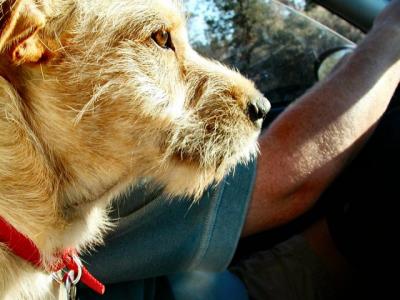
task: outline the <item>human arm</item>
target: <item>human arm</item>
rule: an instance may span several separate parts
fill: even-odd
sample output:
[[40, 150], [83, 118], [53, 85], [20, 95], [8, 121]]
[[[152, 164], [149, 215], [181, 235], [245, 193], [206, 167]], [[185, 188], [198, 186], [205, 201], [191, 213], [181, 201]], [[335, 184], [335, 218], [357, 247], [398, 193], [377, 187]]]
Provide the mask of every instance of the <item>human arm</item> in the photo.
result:
[[260, 139], [261, 154], [258, 161], [257, 177], [243, 235], [247, 235], [283, 224], [302, 214], [313, 205], [324, 190], [355, 155], [365, 142], [387, 107], [400, 79], [400, 1], [394, 1], [376, 20], [374, 27], [357, 49], [338, 69], [292, 105], [275, 121]]

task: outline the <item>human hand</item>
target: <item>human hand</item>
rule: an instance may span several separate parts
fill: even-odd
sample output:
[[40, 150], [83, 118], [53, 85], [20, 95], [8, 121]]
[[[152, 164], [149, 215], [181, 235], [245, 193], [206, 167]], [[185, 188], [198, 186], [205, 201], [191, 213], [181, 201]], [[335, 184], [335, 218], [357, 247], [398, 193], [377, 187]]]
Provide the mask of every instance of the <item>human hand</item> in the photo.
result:
[[390, 27], [396, 29], [400, 32], [400, 0], [392, 0], [375, 19], [373, 27], [373, 31], [375, 29]]
[[372, 41], [371, 45], [379, 45], [379, 46], [385, 54], [386, 58], [391, 60], [392, 63], [395, 63], [400, 79], [400, 0], [392, 0], [382, 11], [375, 19], [373, 27], [371, 31], [368, 35], [366, 39]]

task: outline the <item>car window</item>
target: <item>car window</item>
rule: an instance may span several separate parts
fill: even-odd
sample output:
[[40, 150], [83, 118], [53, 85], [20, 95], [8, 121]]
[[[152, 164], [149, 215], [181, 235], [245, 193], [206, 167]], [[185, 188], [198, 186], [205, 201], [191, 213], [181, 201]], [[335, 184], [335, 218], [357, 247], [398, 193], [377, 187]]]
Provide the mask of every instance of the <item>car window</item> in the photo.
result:
[[291, 7], [303, 13], [309, 17], [317, 21], [354, 42], [357, 43], [363, 38], [365, 34], [359, 29], [349, 23], [340, 17], [332, 13], [325, 8], [321, 6], [316, 4], [314, 0], [278, 0], [278, 1]]
[[270, 100], [274, 104], [279, 103], [283, 104], [294, 100], [316, 82], [315, 65], [319, 56], [327, 50], [346, 45], [352, 45], [353, 42], [330, 29], [313, 20], [313, 18], [295, 10], [277, 1], [271, 0], [237, 0], [233, 1], [211, 0], [189, 0], [185, 2], [185, 7], [188, 13], [188, 21], [190, 40], [195, 49], [204, 55], [221, 61], [237, 69], [255, 81], [258, 87]]

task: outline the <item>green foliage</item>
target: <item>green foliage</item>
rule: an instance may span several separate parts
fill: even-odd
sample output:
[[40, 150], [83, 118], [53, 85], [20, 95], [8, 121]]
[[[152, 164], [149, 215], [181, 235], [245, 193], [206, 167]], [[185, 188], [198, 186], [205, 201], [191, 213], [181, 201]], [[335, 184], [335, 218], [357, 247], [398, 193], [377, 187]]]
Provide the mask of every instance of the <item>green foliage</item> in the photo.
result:
[[[208, 6], [216, 8], [217, 12], [204, 17], [207, 25], [206, 33], [208, 43], [199, 43], [195, 45], [199, 51], [206, 55], [215, 58], [235, 67], [256, 81], [257, 85], [274, 101], [291, 101], [315, 82], [314, 64], [319, 54], [328, 49], [342, 45], [346, 42], [331, 32], [297, 13], [282, 6], [271, 0], [203, 0]], [[303, 9], [309, 9], [309, 13], [316, 10], [309, 3], [303, 2]], [[301, 3], [295, 0], [285, 0], [291, 2]]]
[[294, 8], [299, 10], [308, 11], [314, 8], [315, 7], [315, 3], [311, 0], [278, 0], [281, 2]]

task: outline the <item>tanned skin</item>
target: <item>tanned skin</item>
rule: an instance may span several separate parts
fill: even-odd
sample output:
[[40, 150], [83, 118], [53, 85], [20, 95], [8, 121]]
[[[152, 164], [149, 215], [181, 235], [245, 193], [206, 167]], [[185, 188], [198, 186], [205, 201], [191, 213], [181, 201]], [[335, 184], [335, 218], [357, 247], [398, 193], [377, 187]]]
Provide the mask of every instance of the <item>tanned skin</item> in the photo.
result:
[[297, 217], [312, 207], [321, 194], [358, 152], [373, 131], [387, 107], [400, 80], [400, 1], [395, 0], [377, 18], [371, 31], [360, 44], [352, 55], [346, 59], [338, 69], [288, 108], [270, 127], [260, 139], [261, 154], [258, 161], [257, 175], [251, 203], [243, 233], [246, 236], [284, 224]]

